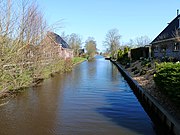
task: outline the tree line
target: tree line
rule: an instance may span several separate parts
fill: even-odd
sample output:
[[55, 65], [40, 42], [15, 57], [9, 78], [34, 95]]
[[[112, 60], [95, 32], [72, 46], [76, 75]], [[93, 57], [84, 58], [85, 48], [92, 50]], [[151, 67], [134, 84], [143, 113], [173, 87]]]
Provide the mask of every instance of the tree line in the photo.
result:
[[[130, 39], [129, 42], [125, 43], [126, 44], [121, 44], [121, 36], [118, 29], [114, 28], [115, 29], [111, 29], [106, 33], [105, 37], [105, 41], [104, 39], [103, 43], [102, 43], [105, 49], [105, 53], [115, 57], [115, 55], [117, 55], [119, 50], [121, 51], [123, 48], [127, 49], [127, 47], [132, 48], [140, 47], [143, 46], [148, 45], [151, 41], [151, 39], [147, 36], [143, 36], [137, 37], [134, 39]], [[74, 50], [74, 56], [79, 56], [79, 51], [82, 47], [83, 48], [86, 50], [86, 54], [91, 57], [93, 57], [98, 51], [97, 45], [96, 41], [94, 37], [88, 37], [86, 41], [85, 39], [85, 42], [83, 42], [82, 38], [79, 34], [73, 33], [69, 35], [66, 35], [65, 32], [62, 32], [61, 37], [67, 42], [70, 47], [70, 48]], [[84, 47], [83, 45], [84, 44]]]
[[87, 52], [82, 53], [86, 56], [83, 57], [92, 57], [90, 58], [94, 57], [94, 56], [97, 52], [98, 50], [96, 41], [94, 37], [88, 37], [85, 41], [84, 43], [83, 40], [81, 36], [79, 34], [73, 33], [69, 35], [66, 35], [65, 32], [62, 32], [61, 36], [68, 44], [73, 51], [74, 52], [74, 56], [76, 57], [81, 55], [80, 50], [82, 50], [82, 49], [86, 51]]
[[[143, 36], [137, 37], [134, 39], [130, 39], [128, 43], [122, 44], [121, 41], [122, 36], [120, 34], [118, 29], [114, 28], [115, 29], [110, 29], [106, 34], [103, 43], [102, 43], [105, 49], [104, 50], [104, 54], [108, 54], [112, 56], [113, 57], [117, 57], [118, 54], [122, 53], [122, 51], [124, 48], [126, 53], [127, 52], [126, 50], [131, 48], [142, 47], [149, 44], [151, 41], [151, 39], [147, 36]], [[85, 42], [83, 42], [82, 38], [79, 34], [73, 33], [69, 35], [66, 35], [65, 32], [62, 32], [61, 37], [63, 37], [65, 40], [74, 51], [74, 56], [78, 56], [79, 55], [79, 51], [82, 47], [83, 48], [86, 50], [86, 54], [91, 57], [92, 57], [96, 54], [98, 50], [97, 48], [97, 44], [94, 38], [95, 37], [88, 37], [86, 41], [85, 39]], [[84, 44], [84, 47], [83, 45]]]
[[151, 39], [147, 36], [143, 36], [137, 37], [134, 39], [130, 39], [129, 42], [125, 43], [126, 44], [121, 44], [121, 38], [122, 36], [120, 34], [118, 29], [114, 28], [115, 29], [110, 29], [107, 33], [105, 37], [105, 40], [103, 42], [104, 47], [106, 48], [105, 53], [111, 55], [111, 57], [113, 57], [117, 58], [117, 55], [120, 54], [120, 58], [121, 57], [123, 53], [123, 48], [125, 53], [126, 51], [126, 54], [129, 47], [129, 49], [131, 48], [142, 47], [149, 44], [151, 41]]

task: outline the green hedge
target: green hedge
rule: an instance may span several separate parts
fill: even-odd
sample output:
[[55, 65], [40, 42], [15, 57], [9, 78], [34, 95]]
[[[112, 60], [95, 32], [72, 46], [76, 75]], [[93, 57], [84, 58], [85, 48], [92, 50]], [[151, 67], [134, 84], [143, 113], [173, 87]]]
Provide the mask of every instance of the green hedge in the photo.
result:
[[169, 96], [171, 99], [176, 101], [180, 102], [180, 63], [175, 63], [167, 62], [169, 63], [165, 63], [157, 64], [156, 67], [156, 74], [154, 74], [154, 80], [159, 89]]

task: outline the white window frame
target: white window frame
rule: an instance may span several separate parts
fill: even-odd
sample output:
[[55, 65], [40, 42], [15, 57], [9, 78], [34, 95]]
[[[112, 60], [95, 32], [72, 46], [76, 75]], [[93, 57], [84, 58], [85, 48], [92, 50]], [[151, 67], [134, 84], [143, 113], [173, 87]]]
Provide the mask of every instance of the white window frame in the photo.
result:
[[174, 45], [174, 49], [172, 50], [176, 51], [179, 51], [179, 43], [175, 42]]

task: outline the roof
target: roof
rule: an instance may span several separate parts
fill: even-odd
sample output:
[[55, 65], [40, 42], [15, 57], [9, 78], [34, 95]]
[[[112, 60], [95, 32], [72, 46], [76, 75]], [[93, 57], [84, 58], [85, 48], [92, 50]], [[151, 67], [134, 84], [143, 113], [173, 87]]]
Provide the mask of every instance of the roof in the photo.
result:
[[49, 32], [46, 34], [54, 40], [54, 42], [55, 42], [60, 45], [64, 48], [70, 48], [68, 44], [61, 38], [63, 37], [61, 37], [57, 34], [53, 32]]
[[179, 19], [177, 18], [180, 18], [180, 15], [177, 16], [177, 17], [173, 19], [165, 29], [150, 43], [152, 44], [166, 40], [175, 38], [176, 32], [178, 30], [179, 26]]

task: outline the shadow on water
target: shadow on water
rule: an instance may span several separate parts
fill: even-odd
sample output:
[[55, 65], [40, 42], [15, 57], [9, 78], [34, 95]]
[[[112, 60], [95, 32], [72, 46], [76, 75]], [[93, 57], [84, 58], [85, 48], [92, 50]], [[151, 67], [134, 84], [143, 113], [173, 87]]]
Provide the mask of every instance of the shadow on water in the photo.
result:
[[[111, 81], [113, 82], [119, 81], [119, 84], [113, 86], [112, 90], [107, 93], [106, 92], [105, 98], [107, 105], [105, 105], [102, 107], [96, 109], [96, 111], [109, 119], [109, 120], [118, 125], [124, 127], [133, 131], [139, 134], [153, 135], [154, 134], [154, 126], [150, 119], [138, 101], [138, 100], [127, 83], [122, 77], [116, 68], [112, 65], [112, 76]], [[118, 80], [120, 79], [118, 78], [122, 78], [122, 80]]]
[[[109, 120], [113, 122], [122, 127], [124, 127], [139, 134], [153, 135], [155, 133], [151, 131], [154, 129], [148, 127], [153, 127], [153, 125], [149, 125], [150, 121], [145, 118], [140, 114], [142, 113], [136, 113], [136, 111], [134, 111], [134, 108], [131, 108], [127, 106], [128, 109], [124, 110], [124, 107], [123, 109], [122, 104], [126, 104], [125, 102], [121, 103], [121, 102], [120, 98], [113, 102], [111, 100], [111, 98], [107, 99], [110, 101], [107, 101], [112, 103], [108, 104], [110, 105], [106, 107], [97, 108], [96, 111], [101, 114], [108, 118], [109, 118]], [[146, 119], [147, 121], [143, 120]], [[136, 117], [133, 116], [135, 115]], [[138, 116], [138, 120], [137, 118]]]

